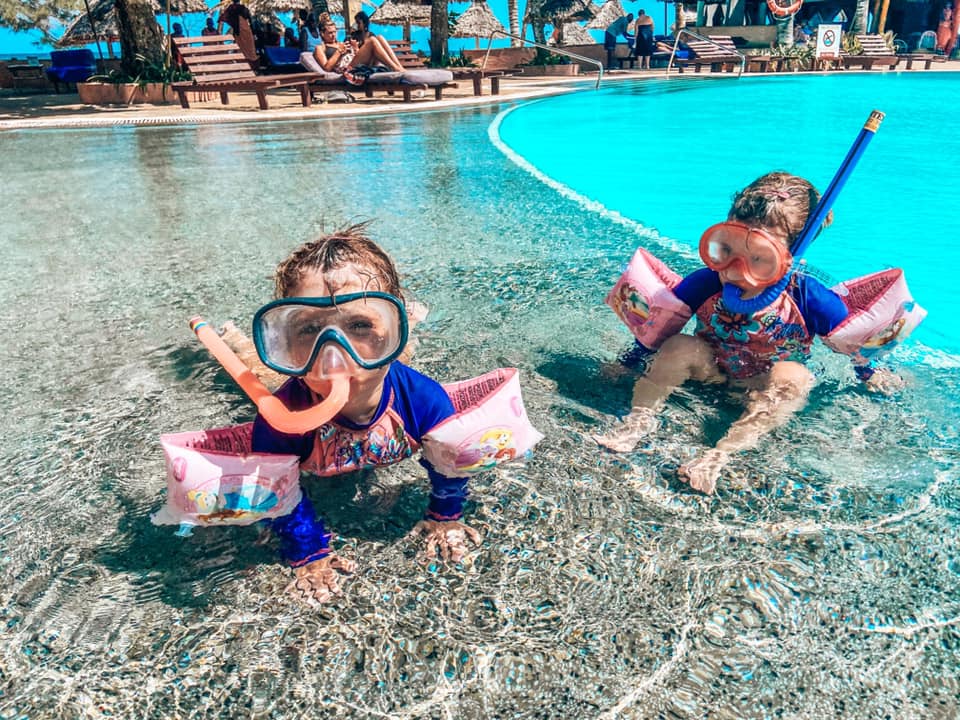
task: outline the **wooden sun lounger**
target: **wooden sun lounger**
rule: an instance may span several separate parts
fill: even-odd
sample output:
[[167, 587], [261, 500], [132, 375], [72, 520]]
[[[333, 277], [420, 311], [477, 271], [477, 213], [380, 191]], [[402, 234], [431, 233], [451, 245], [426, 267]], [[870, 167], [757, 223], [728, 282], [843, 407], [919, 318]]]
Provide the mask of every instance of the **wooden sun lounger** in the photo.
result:
[[[499, 95], [500, 78], [506, 75], [505, 71], [495, 70], [484, 70], [480, 68], [464, 68], [451, 67], [445, 68], [452, 72], [455, 80], [470, 80], [472, 83], [474, 96], [482, 96], [482, 80], [486, 78], [490, 79], [491, 95]], [[412, 51], [410, 41], [388, 41], [403, 68], [415, 69], [424, 69], [426, 66], [420, 56]]]
[[[772, 57], [768, 55], [747, 55], [743, 53], [745, 57], [745, 65], [744, 70], [747, 72], [766, 72], [772, 61]], [[708, 37], [712, 40], [730, 55], [737, 58], [736, 63], [739, 64], [739, 58], [736, 54], [740, 52], [734, 43], [733, 38], [729, 36], [712, 35]], [[724, 69], [732, 71], [733, 67]]]
[[701, 40], [690, 39], [684, 41], [691, 53], [691, 57], [684, 59], [674, 58], [674, 63], [682, 74], [687, 67], [693, 66], [695, 74], [701, 72], [701, 68], [705, 66], [709, 67], [711, 72], [718, 72], [725, 69], [730, 70], [741, 63], [741, 58], [736, 52], [724, 47], [719, 47], [713, 43]]
[[929, 70], [933, 62], [942, 63], [947, 61], [946, 56], [933, 53], [909, 53], [909, 54], [899, 56], [906, 61], [905, 69], [911, 70], [914, 62], [924, 62], [924, 70]]
[[218, 92], [223, 105], [229, 104], [227, 95], [231, 92], [256, 92], [260, 109], [268, 109], [266, 91], [279, 88], [297, 87], [300, 92], [302, 105], [307, 108], [312, 103], [308, 83], [317, 78], [317, 74], [307, 72], [294, 74], [262, 76], [257, 75], [239, 47], [228, 34], [212, 36], [173, 38], [181, 61], [194, 78], [190, 81], [173, 83], [171, 87], [178, 95], [182, 108], [189, 108], [187, 92]]
[[896, 68], [899, 63], [901, 58], [887, 45], [883, 36], [876, 34], [858, 34], [857, 38], [863, 50], [863, 55], [870, 57], [874, 60], [872, 67], [881, 67], [885, 66], [892, 70]]

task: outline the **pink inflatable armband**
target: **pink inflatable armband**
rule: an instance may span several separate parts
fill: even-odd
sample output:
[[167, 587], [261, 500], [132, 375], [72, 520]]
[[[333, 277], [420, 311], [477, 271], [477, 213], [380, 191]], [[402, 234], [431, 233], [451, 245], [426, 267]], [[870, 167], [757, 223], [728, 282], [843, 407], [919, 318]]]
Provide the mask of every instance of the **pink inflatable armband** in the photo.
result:
[[543, 436], [529, 422], [522, 399], [517, 368], [506, 368], [492, 371], [479, 377], [443, 386], [453, 403], [457, 413], [429, 431], [423, 438], [423, 455], [437, 471], [448, 477], [466, 477], [519, 457], [524, 456]]
[[841, 296], [850, 313], [846, 320], [823, 339], [826, 345], [837, 352], [851, 356], [856, 364], [864, 365], [890, 351], [910, 334], [926, 315], [926, 311], [912, 299], [901, 269], [889, 269], [840, 283], [832, 289]]
[[647, 348], [655, 351], [668, 338], [679, 333], [692, 315], [692, 310], [672, 292], [672, 288], [678, 284], [681, 278], [664, 264], [642, 248], [638, 248], [624, 273], [607, 296], [605, 301], [625, 324], [638, 341]]
[[294, 455], [251, 453], [252, 423], [242, 425], [212, 430], [162, 435], [161, 440], [167, 467], [167, 495], [165, 505], [150, 517], [153, 524], [208, 525], [247, 525], [264, 519], [288, 515], [301, 500], [299, 458]]

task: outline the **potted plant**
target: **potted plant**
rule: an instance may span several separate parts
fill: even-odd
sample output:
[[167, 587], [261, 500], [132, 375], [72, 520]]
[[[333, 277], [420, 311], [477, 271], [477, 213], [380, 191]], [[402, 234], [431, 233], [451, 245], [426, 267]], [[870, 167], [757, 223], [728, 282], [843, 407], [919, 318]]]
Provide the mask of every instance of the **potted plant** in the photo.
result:
[[170, 87], [171, 83], [190, 79], [190, 74], [175, 64], [147, 61], [141, 56], [137, 56], [138, 73], [133, 77], [119, 70], [112, 70], [107, 74], [93, 76], [85, 82], [77, 84], [78, 93], [82, 102], [94, 105], [126, 105], [142, 103], [159, 104], [171, 103], [175, 97]]
[[538, 47], [536, 53], [529, 62], [518, 65], [524, 75], [533, 76], [574, 76], [580, 73], [580, 64], [571, 62], [569, 57], [549, 52]]

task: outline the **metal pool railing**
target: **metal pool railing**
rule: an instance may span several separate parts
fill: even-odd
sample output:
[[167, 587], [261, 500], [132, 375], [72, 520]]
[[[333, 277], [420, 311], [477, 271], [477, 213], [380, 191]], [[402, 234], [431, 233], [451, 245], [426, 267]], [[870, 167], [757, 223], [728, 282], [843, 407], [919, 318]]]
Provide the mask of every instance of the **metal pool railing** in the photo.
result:
[[485, 69], [492, 45], [493, 40], [498, 36], [516, 39], [535, 47], [541, 48], [553, 53], [566, 56], [580, 61], [596, 65], [598, 69], [598, 75], [594, 89], [598, 89], [603, 76], [603, 65], [600, 61], [571, 52], [560, 47], [544, 45], [520, 36], [503, 31], [495, 30], [490, 35], [488, 39], [488, 46], [480, 69]]

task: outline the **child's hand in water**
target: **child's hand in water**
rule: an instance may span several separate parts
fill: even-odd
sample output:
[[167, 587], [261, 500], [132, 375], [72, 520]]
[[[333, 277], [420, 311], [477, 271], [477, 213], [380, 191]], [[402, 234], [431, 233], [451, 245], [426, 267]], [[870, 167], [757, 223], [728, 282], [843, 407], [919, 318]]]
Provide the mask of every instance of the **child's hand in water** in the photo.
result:
[[468, 539], [478, 546], [481, 541], [481, 536], [476, 530], [458, 521], [447, 521], [421, 520], [411, 532], [411, 536], [425, 536], [426, 546], [422, 556], [425, 561], [429, 562], [435, 558], [438, 550], [442, 560], [457, 563], [461, 561], [468, 549], [467, 544]]
[[907, 385], [901, 376], [886, 368], [876, 368], [873, 373], [865, 382], [867, 389], [871, 392], [878, 392], [885, 395], [891, 395], [903, 389]]
[[302, 566], [295, 568], [296, 579], [287, 587], [287, 592], [292, 592], [303, 597], [308, 601], [323, 603], [342, 593], [340, 586], [340, 574], [351, 574], [356, 568], [356, 563], [338, 556], [331, 552], [329, 555]]

